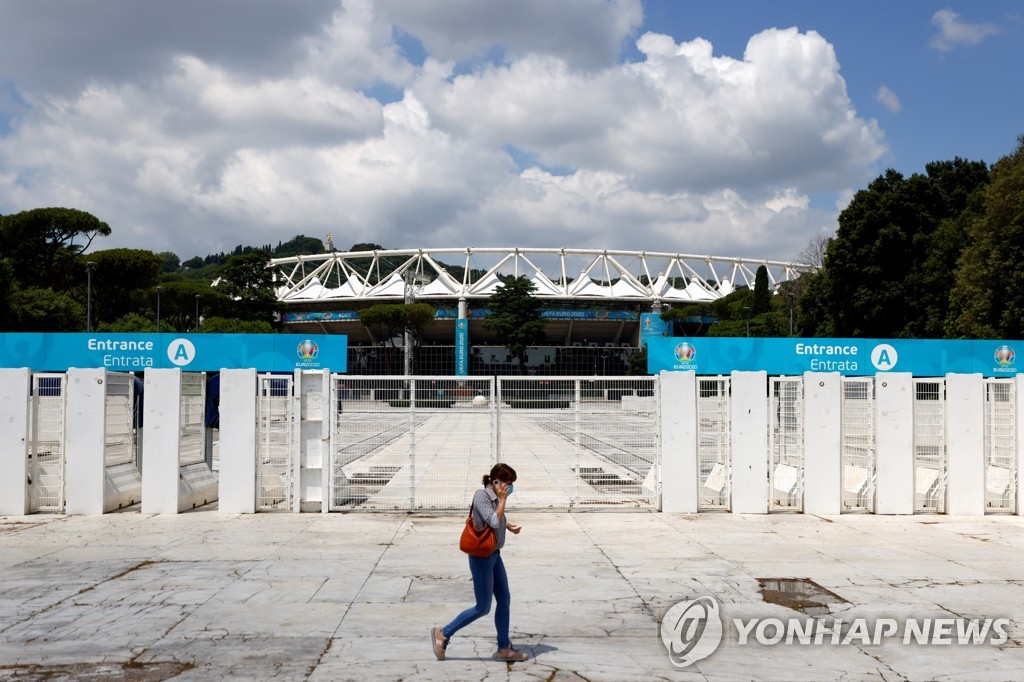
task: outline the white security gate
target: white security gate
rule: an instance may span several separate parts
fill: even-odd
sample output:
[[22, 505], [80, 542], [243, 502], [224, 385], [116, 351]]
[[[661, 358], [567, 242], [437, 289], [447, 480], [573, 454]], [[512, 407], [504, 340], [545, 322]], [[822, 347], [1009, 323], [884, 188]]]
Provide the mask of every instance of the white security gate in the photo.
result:
[[615, 509], [656, 509], [659, 474], [657, 452], [659, 414], [658, 384], [653, 377], [593, 378], [499, 377], [498, 382], [498, 459], [513, 467], [522, 482], [514, 491], [516, 508]]
[[803, 445], [803, 377], [771, 377], [770, 382], [771, 387], [769, 416], [771, 427], [769, 474], [770, 488], [770, 510], [775, 511], [802, 511], [804, 458]]
[[947, 458], [945, 439], [945, 383], [943, 379], [914, 379], [913, 438], [914, 450], [915, 512], [943, 513], [945, 509]]
[[205, 440], [206, 436], [205, 421], [205, 403], [206, 373], [182, 373], [181, 378], [179, 456], [179, 466], [195, 464], [205, 461]]
[[134, 375], [126, 373], [116, 373], [108, 372], [106, 376], [105, 407], [105, 430], [104, 463], [107, 468], [119, 465], [137, 463], [136, 412]]
[[30, 403], [30, 430], [28, 456], [29, 512], [53, 511], [63, 513], [65, 500], [65, 439], [66, 375], [37, 373], [32, 375], [32, 393]]
[[986, 512], [1014, 512], [1016, 503], [1017, 472], [1016, 461], [1015, 404], [1014, 379], [985, 379], [984, 430], [985, 484], [986, 492]]
[[337, 375], [332, 380], [331, 510], [459, 510], [465, 508], [495, 462], [502, 461], [516, 469], [519, 480], [513, 496], [516, 508], [592, 509], [601, 507], [654, 509], [657, 503], [657, 381], [650, 377], [612, 379], [489, 377], [357, 377]]
[[874, 379], [870, 377], [843, 377], [842, 382], [841, 413], [841, 439], [842, 493], [843, 511], [874, 511], [875, 481], [876, 472], [875, 451]]
[[731, 379], [727, 377], [702, 378], [697, 377], [698, 460], [699, 492], [698, 509], [717, 510], [729, 510], [731, 501]]
[[294, 497], [293, 486], [293, 457], [295, 420], [292, 376], [266, 374], [258, 376], [257, 417], [257, 511], [291, 511]]

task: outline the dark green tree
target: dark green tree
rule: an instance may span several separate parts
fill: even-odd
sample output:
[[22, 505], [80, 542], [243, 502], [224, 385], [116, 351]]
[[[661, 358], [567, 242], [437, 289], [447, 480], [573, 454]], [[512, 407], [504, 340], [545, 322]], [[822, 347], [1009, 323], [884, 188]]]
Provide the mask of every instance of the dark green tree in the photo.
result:
[[220, 278], [216, 289], [233, 301], [233, 317], [246, 320], [258, 320], [270, 324], [273, 320], [273, 314], [277, 304], [272, 271], [267, 268], [270, 258], [268, 253], [262, 250], [256, 250], [246, 254], [229, 257], [226, 264], [218, 273]]
[[769, 280], [767, 267], [763, 265], [758, 267], [755, 276], [755, 283], [752, 301], [752, 314], [757, 315], [769, 312], [771, 308], [772, 293], [769, 287]]
[[[941, 285], [942, 272], [951, 272], [950, 254], [939, 229], [943, 222], [960, 214], [974, 193], [988, 181], [985, 163], [958, 159], [926, 165], [926, 174], [915, 174], [907, 178], [895, 171], [889, 170], [856, 195], [848, 207], [840, 214], [837, 235], [828, 245], [824, 266], [827, 275], [816, 284], [824, 295], [823, 305], [802, 311], [803, 320], [819, 335], [829, 329], [837, 336], [897, 337], [914, 338], [941, 335], [942, 323], [948, 313], [947, 285]], [[810, 320], [812, 312], [824, 313], [825, 318]]]
[[490, 315], [484, 320], [484, 328], [497, 334], [499, 343], [505, 346], [514, 357], [518, 358], [520, 373], [525, 373], [525, 356], [527, 347], [543, 344], [546, 340], [544, 321], [539, 317], [540, 303], [533, 295], [536, 289], [535, 283], [524, 277], [513, 278], [499, 286], [489, 300]]
[[111, 323], [133, 312], [149, 311], [151, 295], [163, 267], [163, 259], [160, 255], [144, 250], [118, 248], [94, 252], [85, 257], [80, 257], [78, 263], [80, 271], [79, 280], [85, 281], [86, 260], [93, 263], [92, 284], [92, 310], [94, 327], [99, 328], [100, 322]]
[[97, 236], [108, 236], [111, 232], [110, 226], [89, 213], [75, 209], [61, 208], [37, 208], [0, 218], [0, 253], [11, 261], [15, 277], [23, 287], [67, 287], [76, 282], [77, 269], [75, 265], [75, 257], [86, 251]]
[[79, 332], [86, 330], [86, 306], [67, 293], [55, 291], [49, 288], [28, 288], [15, 291], [11, 297], [11, 329], [24, 332]]
[[980, 213], [970, 223], [970, 243], [963, 253], [950, 296], [952, 311], [946, 329], [950, 336], [966, 338], [1021, 338], [1024, 333], [1024, 256], [1024, 135], [1020, 135], [1016, 149], [1011, 154], [999, 160], [992, 168], [990, 184], [985, 190]]

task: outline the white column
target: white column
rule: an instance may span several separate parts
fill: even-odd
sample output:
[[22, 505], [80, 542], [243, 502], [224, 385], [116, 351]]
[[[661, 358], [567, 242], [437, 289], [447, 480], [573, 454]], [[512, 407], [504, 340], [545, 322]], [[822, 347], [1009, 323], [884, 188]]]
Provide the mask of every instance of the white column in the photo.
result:
[[104, 451], [105, 441], [105, 423], [106, 371], [102, 369], [82, 369], [70, 368], [67, 373], [66, 454], [66, 514], [100, 514], [104, 513], [105, 471]]
[[324, 479], [327, 467], [327, 450], [329, 446], [329, 416], [330, 412], [329, 389], [330, 375], [328, 369], [320, 372], [304, 372], [299, 375], [299, 393], [301, 397], [299, 429], [300, 434], [298, 478], [300, 482], [299, 496], [297, 497], [298, 511], [325, 511], [326, 504]]
[[825, 515], [837, 515], [841, 513], [841, 376], [837, 373], [804, 373], [804, 496], [803, 511], [808, 514]]
[[914, 393], [913, 378], [910, 373], [885, 373], [876, 375], [875, 401], [877, 430], [876, 451], [876, 502], [875, 513], [880, 514], [914, 514], [914, 450], [913, 445]]
[[659, 375], [661, 400], [661, 451], [662, 511], [670, 513], [696, 513], [698, 509], [697, 411], [697, 386], [695, 372], [663, 372]]
[[1014, 396], [1016, 409], [1015, 422], [1015, 430], [1017, 442], [1017, 477], [1016, 506], [1018, 515], [1024, 515], [1024, 375], [1018, 374], [1015, 378]]
[[984, 387], [981, 374], [949, 374], [946, 378], [946, 438], [948, 458], [947, 471], [948, 487], [947, 500], [947, 513], [952, 515], [982, 516], [985, 512], [984, 412]]
[[179, 508], [180, 450], [180, 423], [181, 369], [149, 369], [145, 372], [144, 429], [143, 446], [142, 513], [178, 514]]
[[733, 513], [767, 513], [769, 501], [768, 480], [768, 405], [766, 372], [744, 372], [734, 371], [731, 375], [732, 504], [731, 509]]
[[257, 377], [255, 369], [223, 369], [220, 374], [220, 416], [219, 511], [226, 513], [254, 513], [256, 508], [256, 469], [257, 445], [256, 440], [257, 418]]
[[0, 368], [0, 445], [0, 470], [3, 474], [0, 478], [0, 515], [23, 515], [29, 513], [29, 500], [28, 489], [29, 401], [31, 386], [31, 371], [27, 368]]

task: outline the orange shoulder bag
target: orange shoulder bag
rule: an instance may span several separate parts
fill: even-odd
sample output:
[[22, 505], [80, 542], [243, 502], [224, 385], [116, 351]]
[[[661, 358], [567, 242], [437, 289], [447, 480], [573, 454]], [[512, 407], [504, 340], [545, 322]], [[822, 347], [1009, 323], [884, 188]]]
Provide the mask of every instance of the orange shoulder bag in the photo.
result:
[[483, 529], [478, 531], [475, 526], [472, 515], [472, 506], [460, 539], [460, 550], [470, 555], [485, 558], [497, 551], [497, 541], [494, 531], [489, 525], [485, 524]]

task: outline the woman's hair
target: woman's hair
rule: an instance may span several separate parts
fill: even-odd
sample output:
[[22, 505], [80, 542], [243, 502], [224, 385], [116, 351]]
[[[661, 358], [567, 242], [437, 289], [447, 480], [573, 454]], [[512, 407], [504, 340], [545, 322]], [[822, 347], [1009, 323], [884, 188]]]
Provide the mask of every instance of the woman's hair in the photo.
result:
[[489, 474], [483, 476], [483, 487], [490, 485], [494, 480], [509, 484], [513, 483], [517, 480], [517, 475], [514, 469], [505, 463], [497, 463], [492, 468]]

